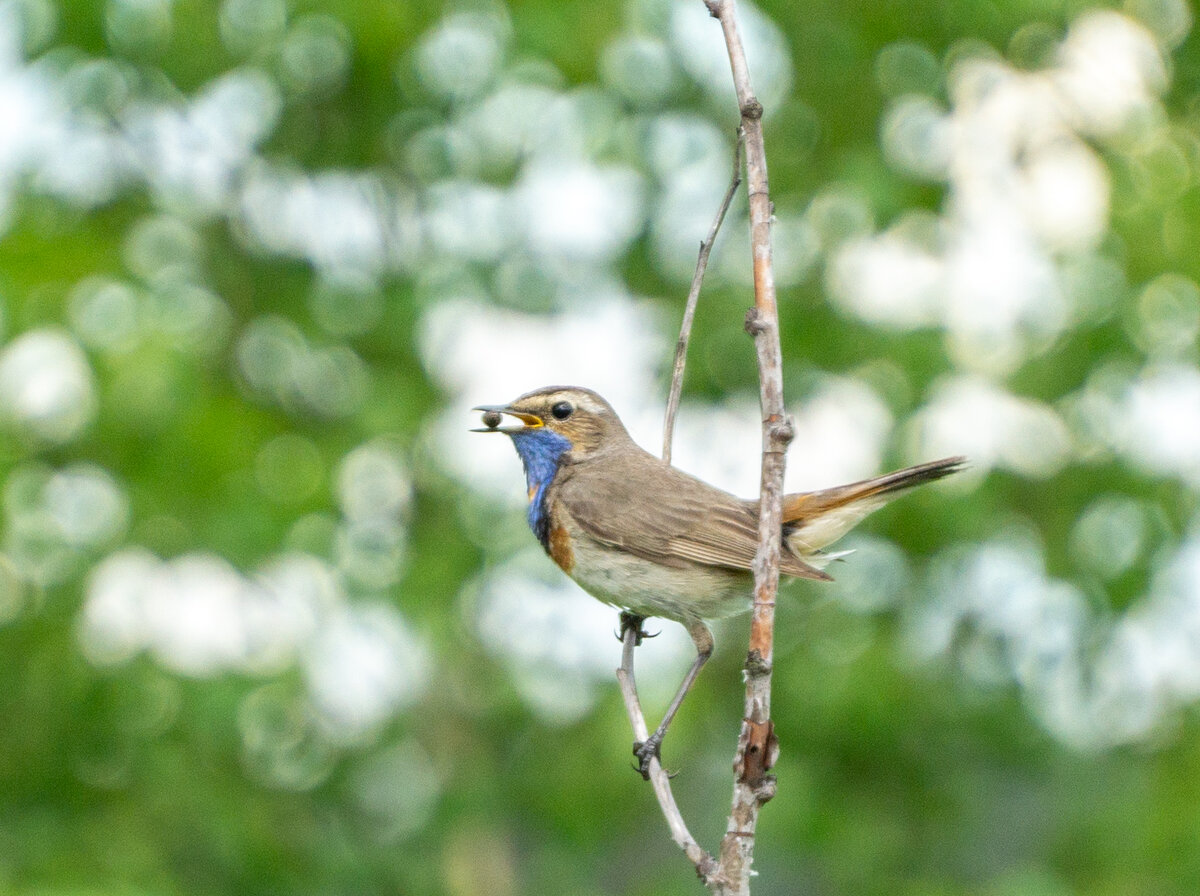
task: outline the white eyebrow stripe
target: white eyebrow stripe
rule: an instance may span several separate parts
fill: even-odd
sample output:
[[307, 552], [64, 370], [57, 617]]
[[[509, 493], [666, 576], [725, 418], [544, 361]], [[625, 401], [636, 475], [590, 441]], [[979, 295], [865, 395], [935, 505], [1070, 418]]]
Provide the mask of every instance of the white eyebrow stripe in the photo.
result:
[[560, 401], [568, 401], [577, 408], [582, 409], [593, 414], [597, 414], [601, 413], [603, 409], [588, 396], [585, 394], [566, 391], [550, 393], [546, 398], [548, 402], [552, 405]]

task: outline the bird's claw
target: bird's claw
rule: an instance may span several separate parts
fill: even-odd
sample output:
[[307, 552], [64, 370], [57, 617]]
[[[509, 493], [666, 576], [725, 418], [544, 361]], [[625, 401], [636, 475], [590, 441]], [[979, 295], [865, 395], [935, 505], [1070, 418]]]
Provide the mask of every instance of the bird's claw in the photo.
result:
[[662, 632], [648, 633], [642, 627], [646, 617], [627, 611], [621, 611], [619, 618], [619, 630], [614, 633], [619, 641], [623, 642], [626, 632], [632, 630], [635, 638], [633, 646], [640, 646], [644, 639], [657, 637]]
[[[662, 736], [659, 732], [655, 732], [644, 741], [634, 741], [632, 753], [640, 760], [635, 768], [645, 781], [650, 779], [650, 761], [655, 758], [661, 761], [660, 751], [662, 740]], [[674, 772], [668, 772], [668, 777], [674, 777]]]

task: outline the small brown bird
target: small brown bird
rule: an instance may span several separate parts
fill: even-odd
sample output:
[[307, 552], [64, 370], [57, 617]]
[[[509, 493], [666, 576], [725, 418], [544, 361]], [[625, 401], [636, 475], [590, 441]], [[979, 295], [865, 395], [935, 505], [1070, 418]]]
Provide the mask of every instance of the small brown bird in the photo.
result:
[[[531, 391], [506, 405], [482, 406], [484, 431], [509, 434], [526, 470], [529, 502], [528, 521], [534, 533], [553, 561], [595, 598], [625, 611], [622, 623], [639, 627], [643, 618], [656, 615], [685, 625], [698, 654], [654, 734], [634, 747], [644, 778], [670, 723], [715, 644], [706, 621], [747, 611], [751, 604], [751, 567], [758, 545], [758, 501], [740, 499], [675, 468], [636, 445], [609, 404], [594, 391], [578, 387], [554, 386]], [[964, 458], [953, 457], [908, 468], [872, 479], [820, 491], [796, 493], [784, 496], [782, 575], [829, 581], [822, 567], [834, 556], [821, 553], [863, 518], [902, 490], [949, 475], [963, 467]], [[516, 419], [516, 424], [501, 426], [504, 416]]]

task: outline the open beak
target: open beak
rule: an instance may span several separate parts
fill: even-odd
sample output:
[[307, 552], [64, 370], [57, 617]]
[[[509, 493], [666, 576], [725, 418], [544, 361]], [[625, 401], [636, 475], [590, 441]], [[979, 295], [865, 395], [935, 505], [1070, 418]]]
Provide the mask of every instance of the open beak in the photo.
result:
[[[484, 427], [471, 429], [472, 432], [491, 432], [514, 433], [544, 426], [544, 421], [536, 415], [513, 410], [507, 406], [493, 405], [491, 406], [477, 406], [471, 410], [483, 412]], [[515, 418], [520, 424], [500, 425], [505, 416]]]

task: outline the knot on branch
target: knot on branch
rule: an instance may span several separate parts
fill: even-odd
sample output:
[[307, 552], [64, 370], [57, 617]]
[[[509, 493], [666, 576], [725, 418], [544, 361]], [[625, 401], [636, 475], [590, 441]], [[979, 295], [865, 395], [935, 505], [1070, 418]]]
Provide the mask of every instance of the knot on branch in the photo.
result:
[[759, 805], [765, 804], [776, 795], [777, 789], [777, 780], [775, 776], [766, 774], [754, 789], [753, 793]]
[[750, 335], [756, 337], [761, 333], [766, 332], [768, 325], [756, 306], [751, 306], [746, 313], [744, 323], [744, 329]]
[[703, 883], [707, 886], [713, 881], [715, 877], [720, 871], [720, 865], [714, 857], [706, 853], [700, 860], [696, 862], [696, 869], [697, 875]]
[[748, 654], [745, 666], [745, 673], [748, 679], [760, 678], [770, 674], [772, 670], [772, 666], [770, 662], [766, 660], [761, 651], [756, 648], [752, 648]]
[[721, 0], [705, 0], [705, 5], [711, 17], [720, 19], [720, 14]]
[[756, 120], [761, 119], [764, 113], [763, 106], [757, 98], [752, 96], [741, 105], [740, 110], [743, 119], [748, 120]]
[[[765, 722], [745, 721], [742, 742], [745, 746], [740, 752], [736, 768], [739, 782], [746, 784], [757, 793], [766, 787], [767, 772], [778, 760], [779, 746], [772, 722], [768, 718]], [[772, 796], [774, 788], [770, 787]]]
[[768, 435], [771, 440], [783, 445], [788, 444], [794, 437], [794, 428], [790, 416], [785, 415], [773, 417], [768, 424]]

